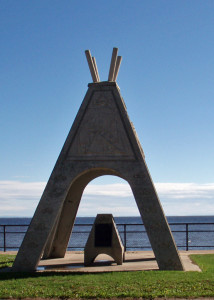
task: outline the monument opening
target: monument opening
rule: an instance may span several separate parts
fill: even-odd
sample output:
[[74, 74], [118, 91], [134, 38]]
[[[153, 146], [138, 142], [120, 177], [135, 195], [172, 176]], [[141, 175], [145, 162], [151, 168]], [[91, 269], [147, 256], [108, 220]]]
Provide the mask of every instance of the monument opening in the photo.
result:
[[136, 216], [141, 217], [138, 209], [129, 183], [125, 180], [117, 176], [107, 175], [103, 175], [94, 179], [85, 187], [80, 204], [77, 215], [77, 217], [93, 217], [95, 218], [97, 214], [104, 214], [108, 213], [113, 215], [115, 217], [125, 217]]

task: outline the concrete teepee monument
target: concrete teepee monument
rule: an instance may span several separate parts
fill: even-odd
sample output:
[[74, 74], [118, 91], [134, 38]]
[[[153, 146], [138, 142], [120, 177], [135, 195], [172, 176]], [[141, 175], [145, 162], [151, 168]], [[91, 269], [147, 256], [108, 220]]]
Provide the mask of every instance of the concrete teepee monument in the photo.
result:
[[88, 90], [78, 112], [61, 152], [47, 184], [16, 258], [12, 270], [16, 271], [32, 271], [36, 269], [41, 257], [48, 258], [64, 257], [69, 239], [71, 234], [81, 198], [85, 188], [90, 181], [102, 175], [116, 175], [127, 181], [131, 188], [144, 224], [160, 270], [184, 270], [182, 265], [176, 246], [146, 164], [144, 154], [134, 128], [128, 117], [127, 110], [116, 81], [122, 57], [117, 56], [118, 49], [114, 47], [109, 74], [108, 81], [104, 82], [100, 81], [95, 59], [91, 57], [90, 51], [85, 51], [93, 81], [88, 86]]

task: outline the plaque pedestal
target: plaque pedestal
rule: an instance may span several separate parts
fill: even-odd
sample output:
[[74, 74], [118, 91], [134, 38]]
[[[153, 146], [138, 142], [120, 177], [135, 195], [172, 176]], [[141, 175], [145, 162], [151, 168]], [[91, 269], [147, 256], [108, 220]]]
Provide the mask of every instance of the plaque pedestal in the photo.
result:
[[84, 263], [86, 266], [92, 264], [97, 256], [100, 254], [106, 254], [112, 257], [118, 265], [122, 265], [123, 261], [124, 253], [124, 248], [114, 221], [112, 214], [98, 214], [96, 218], [88, 238], [84, 251]]

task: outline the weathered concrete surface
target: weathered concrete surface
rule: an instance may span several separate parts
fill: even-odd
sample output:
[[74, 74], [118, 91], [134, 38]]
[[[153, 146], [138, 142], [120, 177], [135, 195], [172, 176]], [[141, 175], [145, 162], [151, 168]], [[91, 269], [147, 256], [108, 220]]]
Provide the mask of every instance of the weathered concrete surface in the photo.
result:
[[183, 266], [181, 261], [173, 238], [159, 200], [147, 167], [142, 149], [132, 124], [129, 119], [124, 102], [120, 94], [119, 88], [115, 82], [102, 82], [89, 84], [89, 88], [57, 161], [24, 239], [13, 266], [13, 271], [31, 271], [36, 269], [42, 255], [47, 258], [56, 257], [64, 257], [71, 232], [82, 195], [85, 188], [90, 181], [101, 175], [113, 175], [121, 177], [129, 183], [132, 190], [160, 269], [165, 270], [183, 270]]
[[[105, 254], [111, 256], [115, 261], [118, 265], [122, 265], [123, 261], [124, 253], [124, 248], [114, 221], [112, 214], [98, 214], [95, 220], [88, 238], [84, 251], [84, 263], [86, 266], [92, 264], [97, 256], [100, 254]], [[103, 226], [107, 226], [107, 228], [104, 227], [104, 231], [101, 227], [100, 233], [97, 231], [99, 225]], [[100, 238], [99, 234], [103, 235]]]

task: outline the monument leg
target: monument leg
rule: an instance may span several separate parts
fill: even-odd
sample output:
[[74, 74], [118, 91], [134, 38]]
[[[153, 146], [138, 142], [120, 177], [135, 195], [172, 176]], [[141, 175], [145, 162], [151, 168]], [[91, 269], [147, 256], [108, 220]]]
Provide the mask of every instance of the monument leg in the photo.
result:
[[77, 185], [75, 183], [70, 189], [65, 201], [63, 207], [55, 233], [52, 239], [52, 242], [46, 246], [45, 251], [46, 255], [42, 258], [63, 258], [65, 255], [67, 247], [70, 237], [74, 224], [77, 212], [83, 191], [83, 189], [77, 189]]
[[36, 270], [38, 264], [47, 241], [49, 237], [51, 232], [53, 232], [56, 223], [64, 201], [70, 183], [71, 182], [64, 177], [60, 180], [59, 175], [56, 180], [50, 180], [46, 187], [42, 197], [26, 234], [23, 241], [15, 260], [11, 271], [32, 271]]
[[173, 237], [158, 197], [156, 193], [155, 188], [150, 178], [149, 173], [144, 172], [142, 176], [145, 179], [134, 178], [130, 184], [144, 225], [158, 264], [160, 270], [183, 270], [183, 266]]
[[45, 248], [43, 252], [42, 259], [48, 259], [50, 256], [50, 252], [52, 248], [53, 242], [55, 237], [59, 222], [61, 214], [61, 212], [60, 212], [50, 234], [48, 240], [47, 240]]

